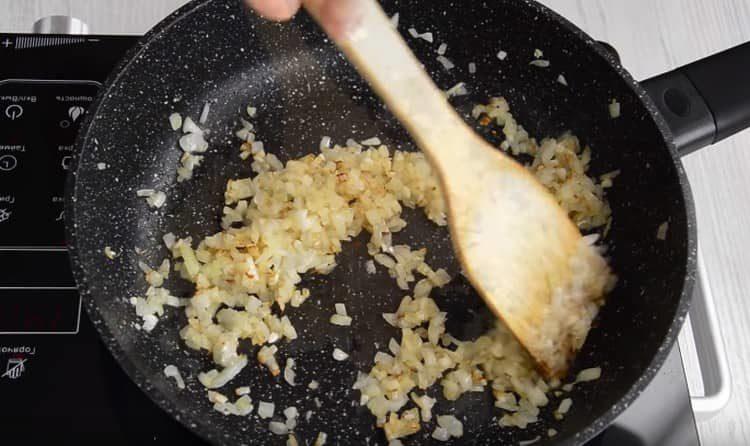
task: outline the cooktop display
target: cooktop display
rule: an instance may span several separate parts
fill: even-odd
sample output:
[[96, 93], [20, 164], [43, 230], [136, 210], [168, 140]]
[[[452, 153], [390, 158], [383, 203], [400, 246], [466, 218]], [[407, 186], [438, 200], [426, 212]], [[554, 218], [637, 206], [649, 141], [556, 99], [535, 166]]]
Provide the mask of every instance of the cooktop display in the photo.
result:
[[[70, 444], [96, 438], [108, 445], [162, 443], [189, 445], [205, 443], [161, 410], [131, 382], [105, 348], [83, 310], [70, 272], [64, 238], [64, 180], [75, 159], [74, 144], [77, 129], [106, 77], [122, 55], [135, 43], [137, 37], [0, 34], [0, 421], [0, 444], [32, 445], [59, 442]], [[639, 398], [612, 426], [589, 444], [593, 445], [686, 446], [699, 444], [679, 349], [675, 348], [657, 377]]]

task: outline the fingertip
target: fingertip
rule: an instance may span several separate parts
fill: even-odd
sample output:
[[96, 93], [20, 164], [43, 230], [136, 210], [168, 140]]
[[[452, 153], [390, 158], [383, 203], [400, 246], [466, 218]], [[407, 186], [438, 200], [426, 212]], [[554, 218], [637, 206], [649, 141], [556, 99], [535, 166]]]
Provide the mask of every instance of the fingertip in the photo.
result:
[[291, 19], [301, 7], [301, 0], [247, 0], [247, 3], [261, 16], [268, 19], [278, 21], [285, 21]]

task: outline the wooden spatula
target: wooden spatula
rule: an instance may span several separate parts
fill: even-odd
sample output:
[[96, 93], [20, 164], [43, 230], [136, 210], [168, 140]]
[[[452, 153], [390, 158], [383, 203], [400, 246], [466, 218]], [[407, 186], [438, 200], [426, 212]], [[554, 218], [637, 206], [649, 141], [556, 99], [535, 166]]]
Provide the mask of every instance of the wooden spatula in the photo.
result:
[[308, 0], [305, 7], [319, 22], [394, 113], [432, 163], [440, 178], [447, 201], [450, 228], [455, 249], [469, 279], [496, 315], [502, 319], [537, 362], [546, 376], [562, 377], [584, 341], [610, 279], [609, 268], [597, 250], [583, 237], [551, 194], [522, 166], [489, 144], [472, 130], [453, 109], [423, 69], [375, 0]]

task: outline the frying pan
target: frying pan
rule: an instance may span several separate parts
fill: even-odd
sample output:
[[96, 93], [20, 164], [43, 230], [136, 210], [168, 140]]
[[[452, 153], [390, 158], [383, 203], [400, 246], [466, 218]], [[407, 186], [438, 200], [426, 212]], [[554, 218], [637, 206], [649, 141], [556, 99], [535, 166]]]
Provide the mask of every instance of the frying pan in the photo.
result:
[[[134, 329], [137, 319], [127, 299], [144, 293], [147, 286], [136, 264], [140, 260], [155, 266], [168, 255], [160, 239], [167, 231], [197, 240], [218, 231], [226, 180], [253, 175], [248, 164], [238, 158], [238, 142], [232, 135], [248, 102], [259, 108], [256, 126], [269, 151], [286, 160], [315, 151], [323, 134], [341, 142], [350, 137], [362, 140], [376, 135], [393, 149], [416, 150], [400, 126], [304, 12], [287, 25], [266, 22], [245, 10], [239, 0], [200, 0], [186, 5], [150, 31], [114, 70], [79, 133], [77, 167], [69, 179], [66, 208], [68, 237], [74, 274], [89, 315], [110, 350], [130, 377], [161, 407], [202, 438], [216, 444], [282, 444], [286, 439], [269, 434], [267, 421], [252, 417], [226, 417], [213, 410], [195, 376], [212, 367], [208, 355], [185, 348], [177, 333], [186, 321], [182, 311], [169, 312], [150, 335]], [[435, 33], [436, 43], [408, 38], [409, 44], [441, 88], [465, 81], [471, 93], [452, 102], [467, 118], [472, 105], [494, 96], [506, 96], [518, 120], [535, 136], [556, 136], [569, 129], [593, 149], [592, 173], [623, 171], [607, 194], [615, 217], [607, 239], [612, 264], [620, 279], [571, 371], [601, 365], [603, 378], [572, 391], [573, 408], [562, 422], [550, 416], [560, 400], [553, 398], [540, 417], [545, 420], [525, 430], [500, 428], [493, 418], [499, 416], [489, 393], [471, 393], [454, 403], [439, 401], [434, 413], [455, 413], [464, 423], [466, 435], [454, 444], [513, 444], [540, 436], [539, 444], [583, 444], [600, 432], [637, 397], [655, 374], [673, 345], [686, 314], [695, 273], [696, 231], [692, 197], [678, 156], [726, 137], [750, 124], [749, 92], [741, 62], [750, 59], [747, 45], [638, 85], [620, 65], [615, 54], [558, 15], [535, 2], [520, 0], [473, 2], [384, 0], [387, 13], [400, 12], [402, 33], [408, 27]], [[298, 438], [310, 440], [324, 430], [332, 444], [385, 444], [367, 409], [351, 403], [360, 396], [351, 388], [358, 370], [369, 370], [376, 347], [399, 335], [379, 317], [395, 308], [403, 295], [385, 273], [366, 274], [364, 238], [348, 243], [331, 275], [306, 277], [313, 298], [301, 307], [287, 311], [301, 338], [280, 348], [280, 361], [292, 356], [297, 362], [297, 380], [305, 384], [291, 387], [253, 363], [224, 390], [249, 384], [253, 401], [275, 401], [278, 411], [291, 405], [315, 412], [310, 422], [302, 421], [296, 430]], [[449, 315], [448, 330], [463, 339], [479, 335], [493, 319], [460, 273], [446, 232], [415, 212], [406, 214], [409, 225], [394, 241], [429, 249], [427, 262], [448, 269], [455, 280], [432, 296]], [[212, 103], [207, 125], [211, 148], [191, 182], [175, 182], [181, 150], [166, 118], [174, 111], [196, 118], [206, 102]], [[344, 302], [356, 322], [349, 331], [327, 323], [334, 302]], [[167, 192], [167, 204], [155, 212], [134, 192], [145, 187]], [[167, 364], [176, 364], [188, 382], [182, 391], [162, 374]], [[443, 41], [456, 68], [447, 72], [436, 60], [435, 49]], [[432, 444], [430, 425], [404, 443]], [[190, 285], [174, 280], [165, 285], [176, 295], [190, 295]], [[552, 66], [543, 68], [528, 65], [538, 47]], [[330, 355], [334, 346], [351, 353], [350, 361], [336, 362]], [[614, 120], [607, 111], [612, 98], [621, 103], [622, 115]], [[667, 240], [657, 240], [657, 228], [668, 221]], [[119, 254], [113, 261], [102, 255], [107, 245]], [[321, 384], [316, 392], [306, 388], [312, 378]], [[501, 48], [509, 54], [503, 62], [495, 56]], [[468, 63], [476, 62], [477, 74], [468, 74]], [[569, 86], [555, 81], [563, 73]], [[560, 433], [548, 439], [549, 427]], [[488, 139], [497, 137], [480, 128]]]

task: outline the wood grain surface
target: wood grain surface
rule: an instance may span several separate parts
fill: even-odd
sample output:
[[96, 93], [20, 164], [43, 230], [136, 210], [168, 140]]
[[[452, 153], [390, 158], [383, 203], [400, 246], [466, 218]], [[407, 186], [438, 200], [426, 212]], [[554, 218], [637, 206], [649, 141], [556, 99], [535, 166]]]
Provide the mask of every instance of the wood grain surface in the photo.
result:
[[[750, 131], [705, 150], [691, 155], [684, 160], [693, 188], [698, 214], [700, 242], [718, 307], [719, 316], [728, 350], [734, 387], [731, 401], [724, 411], [712, 420], [699, 423], [702, 442], [708, 446], [750, 445], [750, 334], [744, 327], [750, 325], [750, 307], [745, 296], [750, 288], [750, 276], [747, 272], [750, 261], [750, 230], [746, 227], [750, 219]], [[624, 64], [637, 79], [643, 79], [743, 42], [750, 41], [750, 0], [541, 0], [546, 4], [574, 22], [597, 39], [607, 41], [617, 48]], [[27, 32], [36, 18], [52, 14], [73, 15], [89, 23], [92, 33], [137, 34], [144, 32], [185, 1], [181, 0], [0, 0], [0, 32]], [[694, 364], [687, 364], [689, 375]]]

